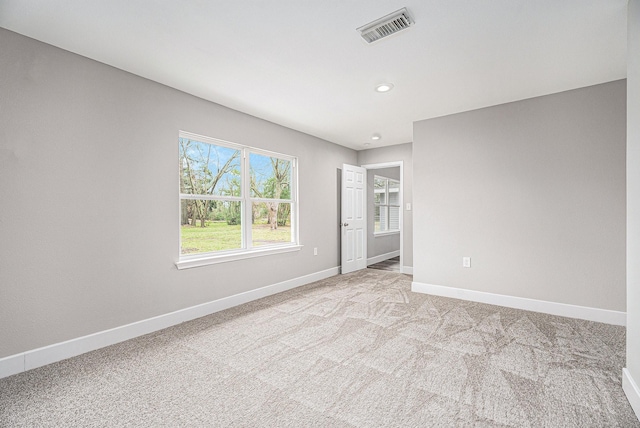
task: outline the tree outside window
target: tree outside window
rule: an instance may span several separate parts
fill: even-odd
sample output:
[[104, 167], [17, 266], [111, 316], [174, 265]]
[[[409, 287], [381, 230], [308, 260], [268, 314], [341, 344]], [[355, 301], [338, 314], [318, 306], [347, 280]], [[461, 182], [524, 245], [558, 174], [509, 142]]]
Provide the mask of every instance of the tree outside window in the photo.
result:
[[209, 138], [181, 132], [179, 139], [180, 223], [180, 255], [185, 256], [205, 253], [246, 252], [258, 247], [296, 244], [297, 237], [292, 220], [296, 208], [295, 191], [295, 158]]

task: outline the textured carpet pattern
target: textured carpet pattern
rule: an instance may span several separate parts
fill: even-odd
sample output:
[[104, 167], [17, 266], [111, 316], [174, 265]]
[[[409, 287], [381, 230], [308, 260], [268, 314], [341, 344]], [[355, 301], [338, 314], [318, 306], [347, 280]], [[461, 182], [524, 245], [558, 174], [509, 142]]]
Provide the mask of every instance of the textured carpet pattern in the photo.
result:
[[45, 367], [0, 380], [0, 427], [37, 426], [129, 426], [402, 427], [640, 427], [621, 389], [621, 371], [624, 364], [625, 328], [439, 297], [410, 293], [410, 276], [368, 269], [351, 274], [335, 277]]

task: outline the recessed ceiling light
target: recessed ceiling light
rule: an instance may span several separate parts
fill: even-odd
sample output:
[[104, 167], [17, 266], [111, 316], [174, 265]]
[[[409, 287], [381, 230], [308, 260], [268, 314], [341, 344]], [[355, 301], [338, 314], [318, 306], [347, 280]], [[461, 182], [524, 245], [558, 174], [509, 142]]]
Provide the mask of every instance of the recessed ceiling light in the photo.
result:
[[371, 145], [370, 143], [364, 143], [364, 146], [367, 147]]
[[391, 83], [381, 83], [375, 87], [375, 90], [382, 93], [390, 91], [395, 86]]
[[381, 135], [377, 133], [376, 133], [371, 136], [372, 141], [373, 140], [379, 140], [381, 139]]

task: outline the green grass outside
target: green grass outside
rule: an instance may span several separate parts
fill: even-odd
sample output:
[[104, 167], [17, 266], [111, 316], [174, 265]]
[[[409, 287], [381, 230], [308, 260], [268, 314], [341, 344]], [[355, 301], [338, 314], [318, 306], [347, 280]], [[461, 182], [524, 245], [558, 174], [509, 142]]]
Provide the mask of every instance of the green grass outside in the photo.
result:
[[[207, 222], [206, 227], [192, 226], [186, 225], [181, 227], [181, 254], [190, 254], [237, 249], [241, 248], [241, 225], [228, 225], [225, 221], [220, 222]], [[252, 229], [253, 246], [258, 246], [279, 243], [288, 243], [291, 239], [291, 235], [290, 226], [281, 226], [275, 230], [271, 230], [269, 224], [253, 224]]]

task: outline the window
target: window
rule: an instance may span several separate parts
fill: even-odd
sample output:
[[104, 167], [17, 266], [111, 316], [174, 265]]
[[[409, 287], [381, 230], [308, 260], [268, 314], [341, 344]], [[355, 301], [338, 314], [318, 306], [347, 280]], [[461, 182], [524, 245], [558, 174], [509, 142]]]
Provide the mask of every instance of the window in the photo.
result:
[[180, 226], [180, 255], [179, 268], [187, 267], [298, 249], [297, 238], [296, 158], [210, 138], [181, 132], [179, 136]]
[[374, 178], [374, 234], [390, 233], [399, 231], [400, 202], [400, 182], [392, 179], [375, 175]]

